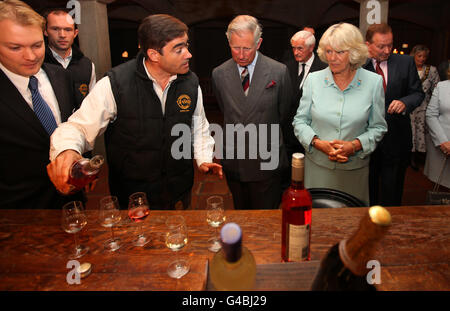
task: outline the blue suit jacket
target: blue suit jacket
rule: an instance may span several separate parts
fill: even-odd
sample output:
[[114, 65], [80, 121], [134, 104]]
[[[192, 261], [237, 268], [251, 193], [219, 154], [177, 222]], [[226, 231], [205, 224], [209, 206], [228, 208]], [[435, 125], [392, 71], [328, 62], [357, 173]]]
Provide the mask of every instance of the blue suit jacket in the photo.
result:
[[[412, 133], [411, 128], [410, 113], [422, 103], [424, 95], [413, 57], [404, 55], [392, 54], [387, 61], [388, 69], [388, 78], [385, 96], [385, 116], [388, 126], [388, 131], [379, 145], [383, 154], [395, 161], [402, 160], [409, 161], [409, 154], [412, 148]], [[388, 114], [387, 109], [393, 100], [401, 100], [406, 106], [406, 113], [402, 114]], [[363, 68], [375, 72], [371, 59], [370, 58]]]

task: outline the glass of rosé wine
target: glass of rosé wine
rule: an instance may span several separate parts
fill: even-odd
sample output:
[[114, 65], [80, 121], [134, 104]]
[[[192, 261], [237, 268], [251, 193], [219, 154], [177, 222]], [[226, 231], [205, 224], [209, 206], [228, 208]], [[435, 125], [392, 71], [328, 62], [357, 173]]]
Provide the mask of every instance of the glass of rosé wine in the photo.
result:
[[129, 198], [128, 213], [129, 218], [139, 225], [139, 233], [137, 238], [133, 241], [133, 245], [141, 247], [147, 244], [151, 240], [143, 233], [143, 223], [149, 214], [150, 213], [149, 206], [146, 194], [143, 192], [137, 192], [132, 194]]

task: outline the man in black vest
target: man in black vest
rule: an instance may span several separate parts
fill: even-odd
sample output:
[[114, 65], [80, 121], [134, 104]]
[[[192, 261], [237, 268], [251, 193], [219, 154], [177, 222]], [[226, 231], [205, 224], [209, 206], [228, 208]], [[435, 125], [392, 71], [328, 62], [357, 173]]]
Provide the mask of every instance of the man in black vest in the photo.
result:
[[71, 73], [75, 90], [77, 107], [79, 107], [86, 96], [95, 84], [96, 80], [95, 71], [95, 67], [89, 58], [85, 57], [79, 48], [73, 44], [74, 40], [78, 36], [78, 31], [71, 15], [61, 8], [47, 12], [46, 17], [46, 28], [44, 33], [48, 39], [48, 46], [46, 47], [45, 62], [61, 66], [66, 69]]
[[49, 175], [56, 187], [63, 193], [67, 193], [71, 187], [67, 183], [70, 165], [79, 158], [82, 152], [92, 149], [97, 136], [105, 132], [105, 142], [109, 171], [109, 182], [111, 194], [118, 196], [121, 207], [126, 209], [129, 196], [135, 192], [146, 192], [152, 209], [173, 209], [176, 203], [181, 201], [185, 209], [189, 207], [194, 174], [192, 156], [195, 158], [200, 171], [205, 173], [212, 172], [222, 176], [222, 166], [212, 162], [214, 143], [209, 131], [209, 124], [205, 116], [202, 99], [202, 95], [197, 76], [189, 70], [189, 60], [192, 56], [188, 49], [188, 27], [179, 20], [169, 15], [160, 14], [147, 16], [138, 28], [138, 35], [141, 51], [135, 59], [114, 68], [102, 79], [96, 85], [70, 119], [56, 130], [52, 138], [50, 154], [52, 161], [48, 168]]
[[72, 82], [68, 73], [56, 66], [47, 64], [43, 64], [45, 52], [44, 35], [45, 19], [34, 11], [26, 4], [17, 0], [8, 0], [0, 2], [0, 91], [2, 95], [0, 99], [0, 209], [34, 209], [51, 208], [60, 209], [65, 202], [76, 199], [82, 199], [80, 195], [74, 196], [63, 196], [59, 194], [51, 182], [46, 171], [46, 166], [49, 162], [48, 151], [50, 144], [50, 135], [59, 123], [67, 119], [75, 107], [72, 89]]

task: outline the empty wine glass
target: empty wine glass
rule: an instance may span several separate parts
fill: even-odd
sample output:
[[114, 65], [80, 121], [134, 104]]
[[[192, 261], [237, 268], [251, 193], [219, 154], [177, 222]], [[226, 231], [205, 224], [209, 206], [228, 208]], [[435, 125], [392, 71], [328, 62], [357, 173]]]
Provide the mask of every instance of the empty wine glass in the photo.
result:
[[100, 201], [99, 220], [102, 226], [106, 227], [111, 229], [111, 239], [108, 239], [104, 244], [105, 248], [111, 251], [115, 251], [119, 249], [121, 245], [120, 243], [120, 239], [114, 237], [114, 233], [113, 226], [118, 224], [121, 219], [121, 215], [117, 197], [115, 196], [104, 196]]
[[88, 252], [89, 247], [79, 244], [77, 233], [87, 224], [87, 218], [85, 214], [85, 210], [83, 205], [81, 201], [71, 201], [63, 206], [62, 211], [62, 228], [68, 233], [74, 234], [75, 240], [75, 247], [69, 254], [69, 258], [72, 259], [80, 258]]
[[133, 245], [142, 247], [147, 244], [151, 240], [143, 233], [143, 223], [146, 218], [150, 213], [149, 206], [145, 192], [137, 192], [132, 194], [129, 198], [128, 215], [130, 219], [139, 224], [139, 233], [137, 238], [133, 241]]
[[180, 215], [173, 216], [169, 216], [166, 221], [167, 232], [166, 235], [166, 246], [177, 254], [176, 260], [170, 263], [168, 267], [167, 272], [170, 277], [178, 279], [185, 275], [185, 274], [189, 272], [190, 268], [189, 262], [186, 260], [178, 258], [178, 251], [180, 250], [187, 244], [188, 240], [187, 230], [185, 222], [184, 217]]
[[206, 220], [209, 225], [215, 229], [214, 234], [215, 235], [208, 240], [210, 246], [208, 249], [213, 252], [218, 252], [221, 248], [220, 240], [218, 234], [218, 227], [226, 220], [226, 216], [224, 214], [223, 198], [219, 196], [212, 196], [207, 198], [207, 214]]

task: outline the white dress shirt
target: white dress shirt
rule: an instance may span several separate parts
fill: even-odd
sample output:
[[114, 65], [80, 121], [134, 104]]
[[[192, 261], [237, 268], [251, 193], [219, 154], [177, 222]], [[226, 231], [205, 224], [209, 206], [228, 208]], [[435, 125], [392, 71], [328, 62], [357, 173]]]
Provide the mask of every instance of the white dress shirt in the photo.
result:
[[[63, 67], [65, 70], [69, 66], [70, 62], [72, 59], [72, 47], [70, 50], [70, 54], [65, 58], [62, 57], [57, 53], [50, 47], [49, 48], [52, 53], [54, 57]], [[92, 66], [91, 76], [89, 86], [89, 90], [92, 90], [96, 82], [96, 79], [95, 66], [93, 62], [91, 62]]]
[[[312, 53], [312, 55], [305, 64], [305, 73], [303, 76], [303, 78], [300, 84], [299, 89], [301, 89], [306, 78], [309, 72], [311, 67], [314, 60], [314, 53]], [[298, 75], [300, 75], [302, 71], [302, 64], [304, 63], [299, 62], [299, 66]]]
[[[247, 64], [247, 69], [249, 73], [249, 84], [251, 84], [251, 81], [253, 77], [253, 74], [255, 67], [259, 52], [257, 52], [253, 61], [248, 66]], [[241, 67], [241, 66], [237, 64], [239, 73], [239, 75], [240, 77], [243, 71], [244, 71], [245, 67]]]
[[[55, 131], [51, 137], [50, 160], [53, 160], [62, 152], [69, 149], [75, 150], [81, 154], [85, 152], [93, 149], [96, 138], [105, 132], [109, 123], [116, 119], [117, 112], [117, 108], [110, 81], [108, 75], [99, 81], [83, 101], [81, 107], [69, 118], [67, 122], [61, 124]], [[197, 104], [192, 117], [191, 138], [193, 143], [194, 155], [198, 166], [205, 162], [211, 163], [213, 158], [214, 140], [211, 135], [209, 129], [209, 123], [206, 118], [203, 103], [202, 92], [199, 85], [198, 90]], [[167, 94], [171, 84], [177, 77], [175, 74], [170, 80], [164, 90], [155, 82], [153, 84], [154, 89], [160, 100], [164, 112]], [[152, 81], [156, 80], [146, 70], [148, 76]]]
[[[59, 106], [54, 92], [51, 84], [45, 71], [41, 68], [34, 76], [38, 79], [38, 89], [41, 96], [45, 101], [51, 110], [57, 124], [61, 124], [61, 116]], [[23, 97], [32, 110], [34, 111], [32, 101], [32, 97], [31, 92], [28, 87], [29, 82], [30, 78], [19, 75], [14, 73], [10, 71], [4, 66], [0, 62], [0, 68], [5, 74], [17, 89]]]

